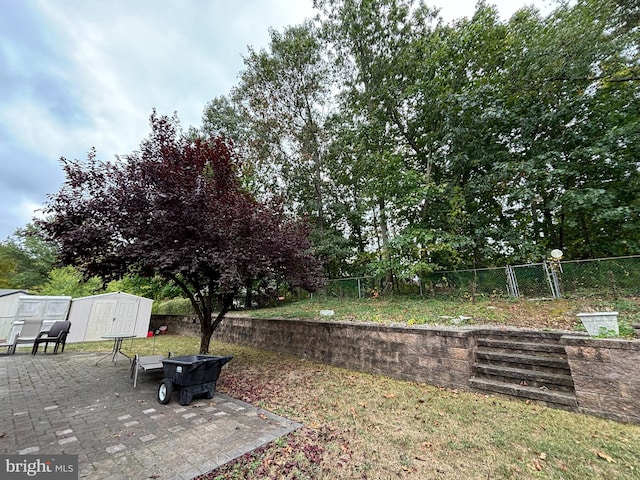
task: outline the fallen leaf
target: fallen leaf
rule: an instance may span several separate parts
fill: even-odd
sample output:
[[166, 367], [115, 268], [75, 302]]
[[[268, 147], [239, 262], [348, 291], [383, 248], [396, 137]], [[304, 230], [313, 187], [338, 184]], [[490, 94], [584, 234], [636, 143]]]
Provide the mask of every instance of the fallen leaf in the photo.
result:
[[383, 397], [388, 399], [393, 398], [395, 398], [395, 394], [391, 393], [386, 393], [388, 394], [382, 394]]
[[597, 456], [606, 460], [607, 462], [612, 463], [616, 463], [616, 461], [611, 457], [605, 453], [601, 451], [596, 451]]
[[547, 457], [546, 453], [542, 452], [539, 456], [540, 459], [542, 460], [546, 460]]

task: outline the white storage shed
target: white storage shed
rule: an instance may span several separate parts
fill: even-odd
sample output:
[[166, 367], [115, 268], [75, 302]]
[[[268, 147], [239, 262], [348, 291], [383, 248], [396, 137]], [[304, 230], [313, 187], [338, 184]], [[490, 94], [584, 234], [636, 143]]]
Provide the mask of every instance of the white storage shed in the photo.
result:
[[23, 295], [27, 294], [27, 292], [23, 290], [5, 289], [0, 289], [0, 340], [7, 339], [10, 333], [13, 322], [18, 309], [19, 298]]
[[41, 331], [49, 331], [54, 322], [66, 320], [68, 315], [71, 302], [71, 296], [36, 296], [23, 294], [18, 297], [17, 308], [10, 326], [15, 326], [18, 332], [21, 332], [25, 320], [34, 319], [42, 320]]
[[18, 300], [18, 307], [14, 318], [14, 322], [22, 322], [27, 319], [42, 319], [42, 324], [41, 331], [48, 331], [54, 322], [66, 320], [68, 315], [71, 302], [71, 296], [45, 296], [21, 295]]
[[76, 342], [101, 340], [102, 335], [133, 334], [137, 337], [146, 337], [148, 333], [153, 300], [121, 292], [115, 292], [74, 299], [72, 301], [68, 319], [71, 321], [71, 329], [67, 338], [67, 342]]

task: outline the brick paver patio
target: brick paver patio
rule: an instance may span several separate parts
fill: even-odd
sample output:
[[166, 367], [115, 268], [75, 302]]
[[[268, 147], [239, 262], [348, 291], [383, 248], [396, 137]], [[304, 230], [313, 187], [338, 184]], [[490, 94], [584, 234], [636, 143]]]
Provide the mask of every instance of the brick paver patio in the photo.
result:
[[0, 356], [0, 450], [5, 454], [78, 454], [79, 478], [100, 479], [192, 479], [300, 427], [297, 423], [216, 392], [214, 399], [196, 398], [189, 406], [180, 406], [176, 394], [167, 406], [156, 402], [156, 389], [162, 374], [144, 373], [139, 376], [137, 389], [133, 388], [127, 360], [120, 358], [115, 366], [109, 359], [94, 365], [103, 354], [72, 353], [31, 355], [27, 349], [19, 349], [15, 355]]

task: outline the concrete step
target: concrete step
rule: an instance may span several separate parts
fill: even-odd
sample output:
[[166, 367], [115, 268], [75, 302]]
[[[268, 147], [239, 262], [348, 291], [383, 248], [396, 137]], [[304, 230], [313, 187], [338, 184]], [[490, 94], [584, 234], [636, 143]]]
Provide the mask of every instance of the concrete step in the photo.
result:
[[477, 338], [483, 338], [497, 340], [510, 340], [520, 342], [546, 343], [553, 344], [560, 344], [562, 336], [568, 332], [562, 331], [562, 332], [531, 330], [511, 329], [505, 329], [501, 330], [482, 331], [478, 332]]
[[506, 383], [483, 378], [472, 377], [469, 381], [471, 388], [482, 391], [487, 391], [521, 398], [525, 398], [554, 406], [572, 410], [577, 408], [577, 402], [575, 394], [567, 392], [559, 392], [537, 387], [519, 385]]
[[501, 351], [533, 352], [555, 356], [566, 357], [565, 346], [557, 343], [542, 343], [518, 341], [504, 339], [480, 338], [477, 341], [477, 346], [486, 349]]
[[552, 373], [561, 373], [564, 371], [570, 371], [568, 361], [564, 358], [505, 352], [500, 352], [478, 348], [475, 355], [477, 364], [498, 365], [515, 368], [521, 368], [525, 367], [529, 369], [539, 371], [542, 369], [546, 369]]
[[571, 375], [567, 373], [562, 374], [508, 367], [480, 364], [477, 363], [473, 365], [473, 371], [480, 377], [502, 382], [535, 387], [546, 387], [555, 391], [574, 391], [574, 384]]

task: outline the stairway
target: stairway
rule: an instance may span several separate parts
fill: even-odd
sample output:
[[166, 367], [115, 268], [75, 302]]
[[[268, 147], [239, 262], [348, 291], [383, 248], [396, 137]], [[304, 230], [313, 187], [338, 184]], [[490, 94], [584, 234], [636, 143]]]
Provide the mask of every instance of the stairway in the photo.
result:
[[563, 333], [512, 330], [484, 332], [478, 335], [474, 363], [472, 367], [473, 375], [469, 382], [472, 389], [480, 391], [509, 395], [543, 403], [551, 407], [573, 410], [577, 408], [574, 386], [564, 347], [560, 340]]

